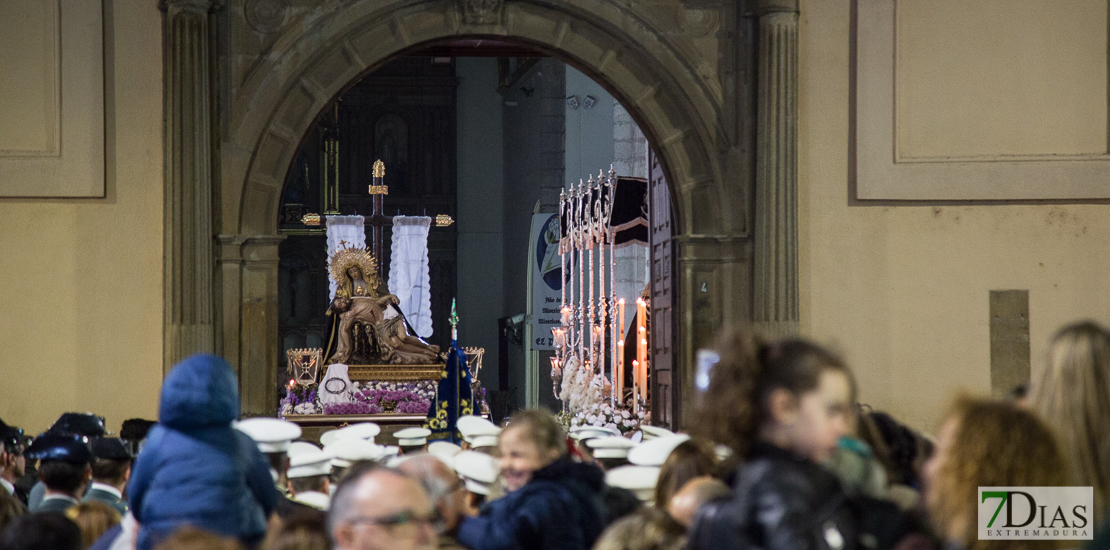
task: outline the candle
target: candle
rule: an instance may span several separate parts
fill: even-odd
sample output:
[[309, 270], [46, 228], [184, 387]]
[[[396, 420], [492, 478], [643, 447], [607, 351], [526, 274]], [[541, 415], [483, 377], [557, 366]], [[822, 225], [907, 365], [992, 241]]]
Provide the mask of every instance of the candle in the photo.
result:
[[638, 360], [633, 360], [633, 386], [632, 390], [633, 402], [633, 412], [637, 412], [639, 410], [639, 406], [638, 393], [639, 395], [638, 378], [639, 366], [640, 364]]
[[571, 315], [570, 308], [565, 306], [561, 309], [562, 319], [562, 324], [565, 326], [569, 326], [571, 322]]
[[618, 341], [617, 345], [618, 351], [618, 362], [617, 385], [617, 397], [623, 406], [623, 395], [624, 373], [624, 353], [625, 343], [623, 339]]
[[623, 338], [625, 327], [626, 329], [625, 320], [625, 302], [624, 297], [618, 300], [619, 308], [620, 333]]
[[643, 350], [643, 356], [644, 360], [640, 363], [641, 367], [640, 371], [641, 381], [640, 379], [641, 395], [646, 404], [648, 393], [648, 375], [647, 370], [648, 366], [647, 355], [647, 338], [641, 338], [641, 347]]

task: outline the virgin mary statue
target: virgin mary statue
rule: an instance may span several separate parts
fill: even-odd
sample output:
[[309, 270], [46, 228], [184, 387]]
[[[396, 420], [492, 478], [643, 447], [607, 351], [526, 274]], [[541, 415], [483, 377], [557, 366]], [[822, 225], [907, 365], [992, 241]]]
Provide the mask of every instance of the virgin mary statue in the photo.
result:
[[329, 263], [330, 275], [337, 285], [337, 290], [327, 313], [331, 318], [331, 328], [326, 351], [326, 364], [433, 364], [440, 360], [438, 346], [430, 345], [406, 331], [403, 316], [397, 307], [398, 299], [380, 286], [376, 258], [367, 250], [343, 246], [334, 253]]

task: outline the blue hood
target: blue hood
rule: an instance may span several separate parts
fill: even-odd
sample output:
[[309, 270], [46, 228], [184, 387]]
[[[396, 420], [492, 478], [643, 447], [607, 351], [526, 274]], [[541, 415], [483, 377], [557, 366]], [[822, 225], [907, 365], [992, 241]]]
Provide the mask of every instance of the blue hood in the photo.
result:
[[179, 363], [167, 376], [162, 387], [159, 415], [159, 423], [177, 430], [186, 431], [217, 426], [226, 426], [238, 417], [240, 406], [236, 377], [230, 366], [224, 359], [211, 355], [195, 355]]

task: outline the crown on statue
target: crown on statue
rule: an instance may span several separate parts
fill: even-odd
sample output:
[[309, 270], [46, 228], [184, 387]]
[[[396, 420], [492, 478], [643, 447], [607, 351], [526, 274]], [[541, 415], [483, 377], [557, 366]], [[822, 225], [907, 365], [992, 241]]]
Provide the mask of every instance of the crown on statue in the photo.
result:
[[362, 272], [364, 280], [375, 290], [378, 286], [377, 260], [369, 249], [365, 249], [350, 245], [345, 241], [341, 241], [339, 247], [331, 256], [329, 264], [329, 272], [333, 281], [342, 286], [347, 276], [347, 271], [352, 267], [359, 267]]

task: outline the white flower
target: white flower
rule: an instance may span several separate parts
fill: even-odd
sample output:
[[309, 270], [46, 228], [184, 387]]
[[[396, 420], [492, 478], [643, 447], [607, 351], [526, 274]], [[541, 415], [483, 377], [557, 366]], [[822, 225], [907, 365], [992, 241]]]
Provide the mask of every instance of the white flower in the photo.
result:
[[607, 425], [606, 423], [606, 427], [612, 429], [617, 429], [617, 427], [616, 425], [612, 423], [608, 423]]
[[630, 414], [628, 410], [622, 410], [621, 412], [621, 416], [626, 419], [630, 418]]
[[588, 422], [592, 424], [597, 421], [597, 416], [593, 414], [590, 414], [587, 418]]

